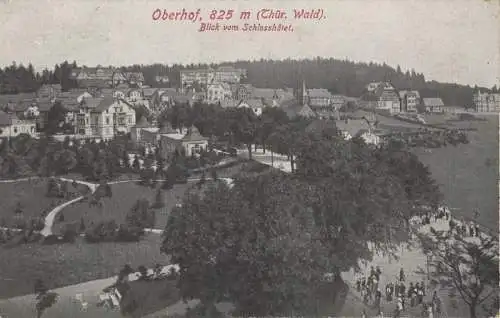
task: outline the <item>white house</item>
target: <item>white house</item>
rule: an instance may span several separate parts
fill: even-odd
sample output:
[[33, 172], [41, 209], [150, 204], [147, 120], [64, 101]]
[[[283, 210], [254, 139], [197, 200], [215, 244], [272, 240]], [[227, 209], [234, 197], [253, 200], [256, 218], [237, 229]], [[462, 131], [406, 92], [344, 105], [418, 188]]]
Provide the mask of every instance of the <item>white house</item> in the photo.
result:
[[18, 119], [16, 115], [7, 113], [0, 111], [0, 137], [14, 137], [24, 133], [32, 136], [36, 136], [36, 125], [35, 121], [26, 120], [22, 120]]
[[128, 133], [135, 124], [135, 110], [130, 104], [121, 99], [115, 99], [109, 96], [98, 98], [83, 98], [79, 111], [77, 114], [76, 133], [80, 135], [91, 137], [99, 137], [103, 139], [112, 139], [116, 134], [123, 133]]
[[255, 115], [259, 116], [262, 114], [264, 106], [261, 99], [248, 99], [239, 103], [237, 107], [242, 107], [251, 109], [255, 114]]

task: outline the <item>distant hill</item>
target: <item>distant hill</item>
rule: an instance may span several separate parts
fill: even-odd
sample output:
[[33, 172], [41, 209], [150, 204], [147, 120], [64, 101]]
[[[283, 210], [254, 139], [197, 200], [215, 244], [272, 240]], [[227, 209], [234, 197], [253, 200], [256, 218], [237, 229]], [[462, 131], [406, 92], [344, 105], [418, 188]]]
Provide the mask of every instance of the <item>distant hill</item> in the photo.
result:
[[[169, 66], [161, 64], [123, 66], [119, 68], [123, 71], [144, 72], [145, 84], [157, 88], [156, 75], [169, 76], [169, 85], [174, 87], [179, 85], [179, 71], [183, 69], [190, 69], [211, 66], [215, 68], [219, 66], [230, 65], [247, 70], [247, 77], [245, 81], [258, 87], [281, 88], [285, 87], [298, 88], [304, 79], [308, 88], [326, 88], [332, 93], [355, 97], [361, 96], [367, 83], [373, 82], [387, 81], [392, 83], [397, 89], [412, 89], [419, 90], [421, 97], [441, 97], [446, 105], [455, 106], [471, 106], [473, 93], [478, 88], [469, 86], [431, 81], [426, 81], [424, 75], [413, 70], [403, 72], [399, 66], [395, 68], [385, 64], [355, 62], [330, 58], [317, 58], [297, 60], [288, 59], [282, 60], [272, 60], [240, 61], [215, 64], [196, 64], [184, 65], [176, 64]], [[49, 83], [54, 84], [58, 83], [63, 84], [63, 91], [75, 85], [67, 79], [71, 68], [77, 66], [76, 61], [71, 64], [65, 61], [50, 71], [45, 70], [41, 73], [35, 73], [31, 64], [27, 68], [16, 64], [0, 69], [0, 94], [35, 91], [41, 84]], [[499, 91], [495, 86], [492, 90], [482, 87], [481, 91]]]

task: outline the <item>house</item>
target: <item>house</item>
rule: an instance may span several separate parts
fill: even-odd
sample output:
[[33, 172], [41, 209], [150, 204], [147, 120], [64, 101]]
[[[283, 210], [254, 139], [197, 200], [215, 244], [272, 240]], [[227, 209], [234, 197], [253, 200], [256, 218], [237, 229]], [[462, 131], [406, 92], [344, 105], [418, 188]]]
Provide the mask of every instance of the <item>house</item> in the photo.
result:
[[401, 111], [406, 112], [417, 112], [417, 107], [420, 103], [420, 95], [418, 91], [414, 90], [401, 90], [403, 91], [399, 91], [399, 95], [401, 103]]
[[135, 102], [143, 99], [142, 90], [137, 88], [134, 88], [127, 90], [125, 94], [126, 95], [126, 99], [130, 102]]
[[0, 137], [14, 137], [24, 133], [32, 136], [32, 137], [36, 135], [36, 126], [35, 121], [31, 120], [20, 120], [15, 114], [11, 113], [10, 114], [0, 110]]
[[246, 77], [247, 73], [245, 69], [239, 69], [235, 68], [232, 66], [219, 66], [214, 72], [214, 77], [213, 81], [215, 82], [226, 83], [240, 83], [242, 77]]
[[286, 100], [280, 103], [279, 107], [286, 113], [289, 118], [293, 118], [298, 116], [307, 118], [311, 118], [316, 117], [316, 114], [307, 104], [303, 105], [297, 100], [296, 99], [292, 99], [290, 100]]
[[481, 91], [477, 91], [473, 96], [473, 103], [474, 107], [477, 112], [500, 112], [500, 94], [486, 93], [481, 93]]
[[89, 137], [99, 137], [102, 139], [111, 139], [116, 135], [122, 133], [128, 133], [135, 124], [135, 109], [128, 103], [121, 99], [116, 99], [112, 97], [92, 97], [83, 99], [77, 116], [76, 133], [82, 135]]
[[392, 114], [395, 113], [399, 113], [401, 110], [401, 103], [398, 95], [395, 88], [389, 83], [381, 83], [378, 87], [374, 92], [374, 94], [377, 100], [377, 104], [376, 108], [381, 110], [385, 110]]
[[250, 99], [243, 101], [238, 104], [237, 107], [241, 107], [248, 108], [252, 110], [256, 116], [260, 116], [262, 114], [264, 106], [261, 99]]
[[125, 72], [124, 71], [123, 76], [128, 84], [133, 87], [142, 87], [144, 83], [144, 76], [142, 72]]
[[231, 86], [231, 89], [233, 94], [233, 98], [238, 101], [245, 100], [249, 99], [253, 97], [253, 86], [249, 84], [236, 84]]
[[121, 71], [113, 68], [108, 68], [99, 66], [91, 68], [87, 67], [79, 68], [72, 69], [70, 75], [70, 79], [75, 80], [79, 87], [116, 87], [116, 85], [122, 84], [127, 82], [127, 80]]
[[444, 104], [441, 98], [423, 98], [423, 104], [425, 108], [425, 111], [431, 113], [442, 113], [443, 111]]
[[208, 84], [213, 82], [214, 78], [214, 70], [211, 68], [206, 68], [204, 69], [186, 69], [180, 71], [180, 78], [181, 90], [185, 92], [190, 89], [197, 85], [199, 85], [206, 88]]
[[348, 119], [344, 120], [340, 120], [336, 122], [336, 126], [346, 140], [349, 140], [354, 137], [360, 137], [368, 144], [373, 144], [377, 145], [381, 143], [380, 131], [376, 131], [368, 121], [364, 119]]
[[208, 139], [200, 134], [197, 128], [193, 126], [184, 133], [180, 133], [173, 130], [169, 125], [165, 125], [161, 131], [160, 129], [160, 142], [161, 156], [166, 159], [170, 158], [171, 155], [177, 150], [183, 150], [186, 156], [192, 156], [198, 154], [202, 151], [206, 150], [208, 146]]
[[313, 107], [316, 106], [330, 106], [332, 103], [332, 94], [328, 90], [321, 88], [317, 88], [307, 89], [306, 86], [305, 81], [302, 81], [302, 87], [297, 91], [297, 95], [296, 97], [302, 105], [308, 104], [308, 105]]

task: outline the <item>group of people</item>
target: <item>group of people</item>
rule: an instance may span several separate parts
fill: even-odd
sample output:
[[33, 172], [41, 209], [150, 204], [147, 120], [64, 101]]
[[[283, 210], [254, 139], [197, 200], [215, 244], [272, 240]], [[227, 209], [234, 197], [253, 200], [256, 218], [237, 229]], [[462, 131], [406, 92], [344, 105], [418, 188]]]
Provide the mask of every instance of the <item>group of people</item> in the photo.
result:
[[[402, 313], [410, 307], [422, 306], [424, 313], [427, 317], [433, 317], [434, 314], [440, 314], [441, 310], [441, 302], [435, 291], [433, 295], [432, 302], [428, 303], [423, 300], [427, 292], [425, 283], [423, 281], [414, 283], [412, 282], [406, 285], [405, 269], [401, 268], [397, 282], [390, 282], [385, 285], [385, 298], [387, 302], [396, 302], [396, 306], [394, 314], [398, 318]], [[361, 294], [364, 303], [372, 305], [381, 316], [382, 314], [381, 306], [382, 294], [380, 287], [380, 277], [382, 272], [379, 266], [375, 268], [371, 266], [369, 275], [363, 277], [359, 277], [356, 281], [356, 290]]]

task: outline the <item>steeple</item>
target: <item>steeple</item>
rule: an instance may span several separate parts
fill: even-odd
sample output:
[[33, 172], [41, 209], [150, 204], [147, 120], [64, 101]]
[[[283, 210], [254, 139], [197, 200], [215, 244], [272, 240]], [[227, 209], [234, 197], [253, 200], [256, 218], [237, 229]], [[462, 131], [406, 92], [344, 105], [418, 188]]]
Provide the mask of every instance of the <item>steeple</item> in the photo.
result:
[[304, 79], [302, 82], [301, 97], [300, 95], [302, 105], [308, 104], [307, 103], [307, 91], [305, 81]]

